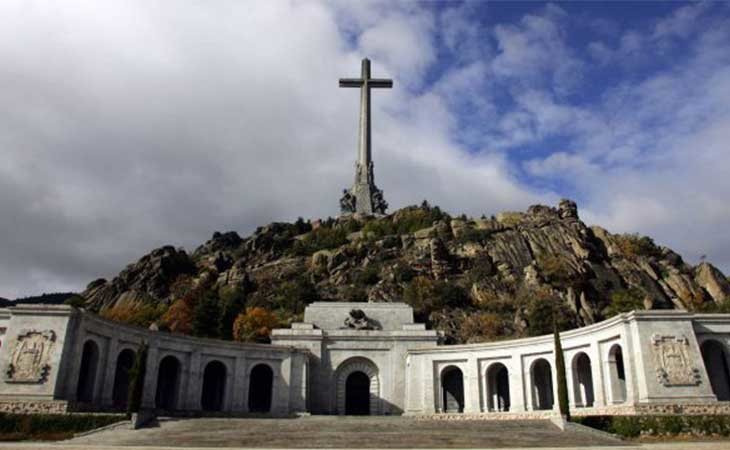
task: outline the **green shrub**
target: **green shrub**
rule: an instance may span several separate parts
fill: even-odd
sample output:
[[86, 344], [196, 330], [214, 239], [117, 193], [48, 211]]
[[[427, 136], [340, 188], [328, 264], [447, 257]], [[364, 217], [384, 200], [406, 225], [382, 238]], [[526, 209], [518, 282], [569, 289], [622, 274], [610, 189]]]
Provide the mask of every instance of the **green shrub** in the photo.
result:
[[358, 272], [354, 275], [353, 280], [356, 284], [361, 285], [373, 285], [377, 283], [380, 279], [379, 273], [380, 273], [379, 266], [371, 265]]
[[565, 331], [575, 327], [575, 315], [561, 299], [548, 290], [527, 290], [520, 295], [528, 295], [527, 301], [526, 314], [528, 325], [528, 335], [535, 336], [549, 334], [553, 332], [553, 317], [556, 317], [558, 331]]
[[491, 230], [472, 228], [474, 227], [466, 227], [461, 233], [457, 241], [462, 244], [465, 244], [471, 242], [475, 242], [485, 244], [489, 239], [494, 232]]
[[44, 439], [63, 439], [70, 438], [74, 434], [105, 426], [123, 420], [119, 415], [64, 414], [36, 414], [28, 415], [0, 413], [0, 439], [7, 440]]
[[730, 416], [703, 416], [670, 415], [666, 416], [595, 416], [576, 418], [572, 420], [587, 426], [616, 434], [623, 437], [634, 438], [644, 435], [649, 436], [673, 436], [679, 434], [687, 434], [699, 436], [711, 435], [730, 436]]
[[292, 280], [284, 282], [278, 285], [273, 291], [273, 297], [269, 306], [270, 308], [277, 309], [293, 313], [299, 313], [303, 312], [306, 305], [313, 302], [318, 301], [320, 297], [316, 287], [305, 273]]
[[303, 238], [294, 242], [291, 251], [294, 255], [301, 256], [308, 256], [320, 250], [337, 248], [348, 243], [347, 236], [349, 233], [347, 227], [333, 227], [322, 226], [312, 231]]
[[546, 255], [538, 258], [538, 263], [541, 272], [546, 281], [551, 285], [558, 288], [567, 288], [575, 285], [579, 280], [579, 276], [572, 268], [568, 262], [564, 257], [553, 255]]
[[644, 293], [640, 290], [636, 288], [630, 288], [614, 291], [611, 295], [609, 304], [603, 311], [606, 318], [612, 317], [621, 313], [628, 312], [634, 310], [644, 310]]
[[408, 283], [416, 276], [416, 272], [406, 263], [398, 262], [393, 268], [393, 274], [396, 282], [401, 283]]
[[426, 317], [433, 311], [438, 311], [448, 308], [459, 308], [469, 305], [470, 301], [468, 294], [465, 289], [455, 283], [439, 280], [435, 280], [422, 276], [418, 276], [411, 280], [404, 290], [404, 299], [406, 303], [413, 307], [416, 314], [421, 317]]
[[642, 236], [636, 233], [631, 234], [621, 234], [615, 236], [616, 242], [622, 254], [628, 257], [657, 257], [661, 256], [661, 251], [651, 238], [646, 236]]
[[377, 239], [390, 235], [410, 234], [422, 229], [433, 226], [437, 221], [446, 220], [450, 220], [450, 216], [442, 211], [438, 206], [431, 207], [425, 200], [420, 207], [413, 206], [400, 210], [395, 216], [372, 220], [366, 223], [362, 229], [365, 236]]
[[617, 416], [619, 417], [614, 417], [610, 424], [609, 432], [625, 437], [637, 437], [641, 434], [642, 428], [641, 421], [634, 417], [627, 417]]
[[64, 301], [64, 304], [72, 306], [79, 308], [84, 308], [86, 302], [85, 298], [79, 295], [73, 295]]

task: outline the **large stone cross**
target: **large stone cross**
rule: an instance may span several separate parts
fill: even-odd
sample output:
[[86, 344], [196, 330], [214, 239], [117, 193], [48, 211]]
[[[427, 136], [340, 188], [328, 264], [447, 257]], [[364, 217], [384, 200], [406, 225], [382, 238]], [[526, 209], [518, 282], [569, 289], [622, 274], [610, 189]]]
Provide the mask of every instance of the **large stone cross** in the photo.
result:
[[358, 157], [356, 168], [355, 184], [350, 190], [346, 190], [340, 202], [342, 213], [351, 213], [355, 212], [363, 214], [384, 213], [388, 204], [384, 201], [382, 191], [376, 188], [374, 182], [373, 166], [371, 150], [371, 135], [370, 88], [390, 88], [394, 85], [392, 80], [371, 78], [370, 62], [367, 58], [362, 60], [361, 73], [361, 78], [357, 79], [347, 78], [339, 80], [339, 86], [360, 88], [361, 101], [360, 109]]

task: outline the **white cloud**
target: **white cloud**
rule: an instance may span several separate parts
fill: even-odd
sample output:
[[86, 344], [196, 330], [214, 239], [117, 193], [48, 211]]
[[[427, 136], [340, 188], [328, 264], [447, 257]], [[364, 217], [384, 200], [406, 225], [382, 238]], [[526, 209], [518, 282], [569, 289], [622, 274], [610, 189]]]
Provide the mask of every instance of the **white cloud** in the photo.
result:
[[[337, 89], [337, 78], [358, 75], [360, 57], [372, 56], [374, 76], [394, 76], [396, 88], [373, 93], [374, 143], [377, 179], [393, 209], [427, 198], [453, 211], [488, 212], [516, 203], [525, 206], [537, 197], [512, 178], [506, 161], [496, 155], [471, 156], [451, 138], [454, 115], [442, 96], [427, 91], [414, 96], [404, 83], [417, 84], [435, 57], [431, 40], [433, 21], [431, 13], [408, 7], [341, 20], [352, 7], [310, 2], [247, 2], [201, 3], [127, 2], [110, 4], [94, 2], [34, 3], [8, 1], [0, 3], [0, 139], [0, 234], [0, 296], [10, 297], [60, 289], [78, 290], [97, 276], [110, 276], [157, 245], [170, 244], [194, 248], [216, 230], [234, 229], [244, 234], [269, 221], [335, 215], [341, 190], [351, 183], [356, 149], [358, 95], [355, 90]], [[360, 27], [355, 40], [347, 34]]]

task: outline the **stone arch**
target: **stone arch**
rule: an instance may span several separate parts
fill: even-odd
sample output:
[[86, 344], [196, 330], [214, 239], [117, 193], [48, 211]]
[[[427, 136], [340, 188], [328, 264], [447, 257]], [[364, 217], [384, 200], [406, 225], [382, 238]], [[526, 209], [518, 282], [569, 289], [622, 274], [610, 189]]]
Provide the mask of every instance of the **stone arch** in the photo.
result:
[[533, 362], [530, 370], [532, 387], [532, 402], [534, 410], [549, 410], [553, 408], [554, 402], [552, 374], [550, 363], [545, 358], [539, 358]]
[[134, 350], [128, 348], [122, 350], [117, 356], [114, 379], [112, 399], [113, 405], [117, 408], [123, 409], [127, 407], [130, 378], [129, 372], [134, 364], [136, 354]]
[[340, 416], [347, 413], [347, 383], [351, 375], [360, 372], [363, 376], [355, 375], [363, 381], [365, 376], [369, 381], [369, 415], [381, 415], [380, 387], [378, 367], [371, 360], [361, 357], [356, 357], [347, 360], [340, 364], [336, 371], [336, 411]]
[[271, 412], [273, 392], [273, 385], [274, 373], [272, 368], [268, 364], [260, 363], [253, 367], [249, 374], [248, 407], [248, 412], [267, 413]]
[[78, 379], [76, 395], [77, 402], [90, 403], [94, 401], [94, 392], [99, 359], [99, 348], [97, 344], [92, 338], [85, 342], [83, 347]]
[[626, 401], [627, 393], [626, 376], [621, 344], [615, 344], [609, 349], [608, 356], [609, 384], [612, 403], [622, 403]]
[[203, 382], [201, 396], [201, 406], [204, 411], [222, 411], [224, 406], [227, 372], [226, 366], [221, 361], [215, 360], [211, 360], [205, 367], [203, 374]]
[[593, 407], [595, 399], [592, 374], [592, 366], [590, 358], [585, 352], [579, 352], [574, 356], [572, 361], [573, 391], [574, 405], [577, 407]]
[[179, 361], [174, 355], [167, 355], [161, 361], [159, 365], [155, 401], [156, 408], [169, 411], [173, 410], [177, 408], [181, 366]]
[[451, 365], [444, 368], [441, 373], [441, 411], [447, 413], [462, 413], [464, 410], [464, 393], [463, 372], [458, 366]]
[[701, 344], [701, 353], [710, 382], [713, 391], [718, 401], [726, 401], [730, 400], [730, 370], [728, 363], [727, 351], [721, 343], [715, 340], [707, 340]]
[[486, 371], [487, 410], [500, 412], [509, 411], [510, 407], [509, 374], [507, 367], [499, 362], [491, 364]]

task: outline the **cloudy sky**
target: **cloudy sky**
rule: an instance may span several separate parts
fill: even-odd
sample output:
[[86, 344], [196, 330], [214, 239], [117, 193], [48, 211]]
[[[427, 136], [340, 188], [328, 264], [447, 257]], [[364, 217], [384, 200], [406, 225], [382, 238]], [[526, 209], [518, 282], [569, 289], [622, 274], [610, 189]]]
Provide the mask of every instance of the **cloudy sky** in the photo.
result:
[[615, 232], [639, 232], [679, 251], [693, 264], [703, 255], [727, 272], [730, 264], [730, 3], [486, 3], [430, 3], [277, 1], [1, 1], [0, 10], [0, 297], [10, 297], [82, 288], [94, 278], [111, 276], [156, 246], [170, 244], [192, 250], [215, 231], [235, 230], [244, 235], [270, 221], [337, 215], [340, 192], [352, 182], [356, 155], [358, 91], [337, 88], [337, 78], [358, 76], [361, 57], [373, 60], [373, 76], [394, 78], [394, 89], [373, 92], [375, 178], [393, 209], [426, 200], [456, 214], [487, 215], [569, 197], [577, 201], [582, 219]]

